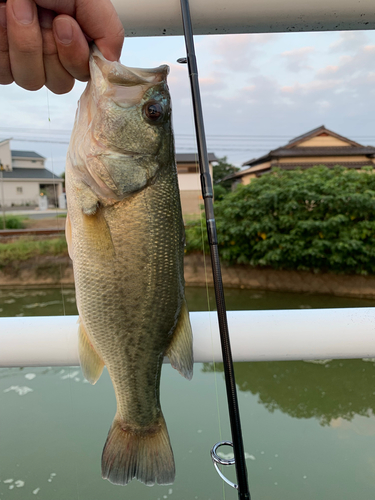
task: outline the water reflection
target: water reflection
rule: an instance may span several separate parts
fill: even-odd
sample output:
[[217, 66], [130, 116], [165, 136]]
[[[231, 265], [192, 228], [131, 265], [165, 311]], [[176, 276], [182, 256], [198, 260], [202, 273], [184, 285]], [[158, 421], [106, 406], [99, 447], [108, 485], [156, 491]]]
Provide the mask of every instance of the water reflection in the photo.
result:
[[[361, 299], [342, 297], [337, 297], [326, 295], [274, 292], [234, 289], [227, 288], [225, 292], [226, 305], [228, 310], [255, 310], [288, 309], [351, 307], [375, 307], [375, 300]], [[75, 300], [75, 289], [63, 286], [58, 288], [32, 289], [0, 289], [0, 317], [33, 316], [78, 315]], [[185, 292], [188, 305], [190, 311], [196, 311], [215, 310], [214, 290], [210, 288], [196, 287], [187, 287]]]
[[33, 380], [36, 376], [36, 371], [39, 377], [41, 375], [46, 375], [53, 376], [62, 374], [71, 370], [76, 369], [74, 366], [73, 368], [69, 367], [62, 369], [59, 365], [54, 367], [37, 367], [39, 368], [31, 367], [20, 367], [0, 368], [0, 380], [14, 377], [23, 375], [27, 380]]
[[[100, 456], [109, 425], [115, 411], [115, 398], [109, 377], [106, 371], [94, 387], [87, 383], [78, 367], [37, 367], [0, 369], [0, 498], [19, 500], [33, 497], [43, 500], [75, 498], [88, 499], [110, 498], [114, 500], [212, 499], [222, 497], [221, 484], [209, 458], [208, 451], [219, 435], [216, 423], [219, 411], [224, 438], [230, 435], [224, 382], [219, 374], [217, 386], [212, 375], [212, 365], [195, 365], [194, 379], [188, 384], [169, 366], [163, 367], [162, 398], [176, 459], [178, 476], [173, 486], [147, 488], [135, 481], [124, 489], [102, 480], [100, 473]], [[342, 360], [316, 364], [299, 362], [239, 363], [235, 365], [252, 496], [258, 499], [314, 500], [321, 498], [348, 500], [368, 500], [375, 497], [375, 444], [374, 391], [375, 361]], [[74, 289], [44, 289], [40, 290], [0, 290], [0, 316], [30, 316], [76, 314]], [[226, 296], [228, 309], [270, 309], [318, 307], [358, 307], [375, 305], [375, 301], [295, 294], [282, 294], [244, 290], [228, 290]], [[207, 294], [205, 289], [188, 288], [187, 298], [190, 311], [207, 310]], [[236, 492], [228, 489], [225, 498], [236, 498]], [[210, 288], [208, 295], [213, 309], [213, 293]]]
[[72, 288], [50, 288], [44, 289], [7, 290], [7, 289], [0, 290], [0, 316], [5, 317], [40, 316], [73, 315], [78, 314], [75, 299], [75, 290]]
[[[357, 415], [367, 417], [375, 413], [375, 361], [356, 360], [333, 360], [322, 363], [316, 363], [299, 361], [239, 363], [235, 363], [235, 373], [237, 385], [240, 391], [249, 392], [259, 397], [258, 401], [262, 404], [272, 413], [277, 409], [293, 417], [300, 419], [317, 418], [322, 426], [330, 424], [337, 427], [342, 424], [339, 419], [350, 421]], [[203, 372], [210, 372], [214, 371], [213, 363], [204, 363]], [[215, 367], [217, 372], [223, 372], [223, 363], [217, 363]]]

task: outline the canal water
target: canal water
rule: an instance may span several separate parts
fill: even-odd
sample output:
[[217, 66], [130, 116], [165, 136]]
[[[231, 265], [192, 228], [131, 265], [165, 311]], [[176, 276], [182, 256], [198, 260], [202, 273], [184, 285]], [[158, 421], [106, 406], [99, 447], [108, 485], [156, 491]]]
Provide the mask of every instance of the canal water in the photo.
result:
[[[106, 371], [95, 386], [88, 385], [78, 367], [0, 369], [0, 498], [18, 500], [38, 499], [43, 500], [204, 500], [237, 499], [237, 493], [222, 482], [213, 468], [209, 452], [217, 441], [230, 439], [230, 434], [222, 365], [196, 364], [193, 380], [189, 383], [168, 365], [164, 366], [161, 384], [162, 405], [175, 455], [177, 473], [174, 485], [148, 487], [136, 481], [125, 487], [115, 486], [100, 478], [100, 459], [103, 445], [115, 411], [115, 399], [110, 380]], [[369, 500], [375, 498], [375, 360], [328, 360], [324, 362], [283, 362], [239, 363], [235, 366], [252, 500]], [[311, 295], [229, 290], [226, 295], [228, 309], [282, 309], [375, 306], [375, 301]], [[31, 316], [77, 314], [73, 289], [45, 289], [41, 290], [0, 290], [0, 316]], [[213, 292], [209, 291], [209, 307], [205, 288], [187, 288], [187, 298], [190, 311], [214, 309]], [[233, 470], [224, 472], [234, 481]]]

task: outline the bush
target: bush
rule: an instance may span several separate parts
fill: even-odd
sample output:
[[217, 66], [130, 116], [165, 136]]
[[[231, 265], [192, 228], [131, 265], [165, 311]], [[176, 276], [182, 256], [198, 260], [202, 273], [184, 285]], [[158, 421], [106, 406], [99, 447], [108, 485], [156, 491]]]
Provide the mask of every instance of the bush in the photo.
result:
[[[13, 216], [6, 216], [5, 219], [5, 223], [6, 229], [22, 229], [25, 227], [24, 222], [24, 218], [23, 218], [19, 216], [15, 216], [11, 215]], [[4, 218], [0, 217], [0, 228], [3, 229], [3, 219]]]
[[[220, 185], [226, 192], [230, 191], [233, 181], [231, 180], [224, 180], [227, 176], [235, 173], [241, 169], [227, 162], [227, 157], [225, 156], [218, 159], [218, 161], [213, 167], [213, 181], [214, 187]], [[216, 197], [216, 191], [215, 194]]]
[[218, 184], [214, 185], [213, 184], [214, 196], [215, 201], [219, 201], [220, 200], [228, 193], [228, 190], [223, 187], [222, 185]]
[[22, 261], [42, 255], [67, 255], [67, 244], [65, 238], [61, 237], [50, 239], [40, 240], [36, 240], [25, 237], [26, 238], [20, 238], [14, 242], [0, 244], [0, 268], [14, 261]]
[[[277, 169], [254, 180], [247, 186], [240, 186], [215, 204], [215, 213], [219, 238], [219, 249], [222, 259], [230, 263], [240, 263], [255, 266], [266, 266], [278, 269], [288, 269], [341, 272], [363, 274], [375, 274], [375, 176], [369, 168], [367, 172], [359, 172], [338, 167], [331, 169], [321, 166], [302, 171], [285, 171]], [[193, 224], [187, 227], [187, 252], [202, 249], [202, 240], [198, 246], [200, 226]]]

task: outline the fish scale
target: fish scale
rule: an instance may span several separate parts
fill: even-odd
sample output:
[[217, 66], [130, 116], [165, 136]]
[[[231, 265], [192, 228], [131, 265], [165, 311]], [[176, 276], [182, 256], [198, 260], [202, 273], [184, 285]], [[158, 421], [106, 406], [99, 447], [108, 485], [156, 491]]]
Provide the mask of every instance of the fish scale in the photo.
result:
[[[164, 65], [154, 70], [138, 70], [107, 61], [95, 47], [90, 58], [91, 79], [80, 101], [68, 154], [66, 175], [68, 214], [66, 234], [73, 265], [80, 319], [79, 340], [80, 359], [83, 373], [91, 383], [96, 383], [105, 364], [113, 384], [117, 402], [117, 411], [102, 455], [102, 475], [115, 484], [126, 484], [134, 477], [147, 484], [170, 484], [174, 478], [174, 460], [160, 403], [160, 377], [164, 355], [169, 356], [172, 365], [189, 380], [192, 375], [192, 333], [185, 301], [183, 269], [184, 233], [174, 154], [174, 143], [170, 117], [170, 101], [166, 80], [167, 69]], [[156, 108], [162, 118], [159, 122], [153, 123]]]

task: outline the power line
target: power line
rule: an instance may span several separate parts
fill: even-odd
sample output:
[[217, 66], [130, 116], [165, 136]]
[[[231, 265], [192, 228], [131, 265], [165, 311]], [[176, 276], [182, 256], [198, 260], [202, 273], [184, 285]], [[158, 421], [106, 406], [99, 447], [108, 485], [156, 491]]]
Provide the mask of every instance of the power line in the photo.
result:
[[[221, 151], [249, 152], [252, 151], [257, 152], [261, 152], [269, 148], [241, 148], [237, 147], [233, 148], [224, 146], [216, 146], [210, 145], [209, 148], [212, 149], [217, 149]], [[46, 140], [42, 139], [20, 138], [14, 137], [13, 140], [19, 142], [29, 142], [44, 143], [69, 144], [69, 141], [63, 141], [47, 139]], [[189, 145], [189, 146], [176, 144], [176, 147], [179, 149], [189, 151], [196, 151], [196, 147]]]
[[[229, 138], [227, 139], [254, 140], [264, 139], [267, 140], [291, 140], [291, 135], [269, 134], [207, 134], [207, 137], [222, 139]], [[47, 129], [25, 128], [17, 127], [0, 127], [0, 132], [12, 132], [12, 131], [32, 134], [33, 136], [38, 135], [45, 134], [49, 136], [58, 135], [71, 135], [72, 130], [68, 129], [57, 129], [53, 130]], [[375, 135], [357, 135], [350, 138], [367, 140], [371, 139], [375, 140]], [[183, 137], [195, 139], [195, 135], [192, 133], [176, 133], [174, 137]]]
[[69, 144], [70, 141], [65, 141], [46, 139], [40, 139], [24, 138], [20, 138], [14, 137], [13, 140], [19, 142], [31, 142], [48, 143], [65, 144]]

